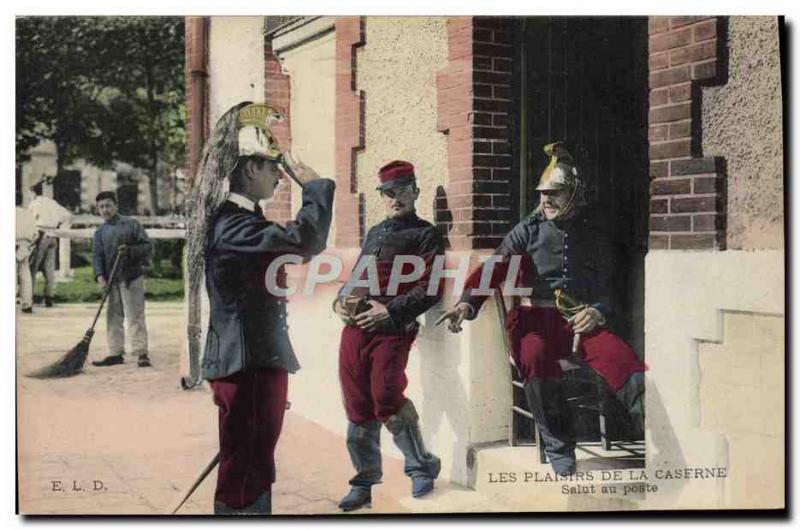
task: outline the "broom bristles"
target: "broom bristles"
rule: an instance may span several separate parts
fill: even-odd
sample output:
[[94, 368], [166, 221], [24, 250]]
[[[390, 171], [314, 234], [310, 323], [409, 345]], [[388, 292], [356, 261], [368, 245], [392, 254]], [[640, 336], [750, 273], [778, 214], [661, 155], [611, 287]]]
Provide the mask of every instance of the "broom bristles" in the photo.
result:
[[93, 333], [90, 329], [80, 342], [70, 350], [60, 359], [54, 363], [28, 375], [30, 377], [43, 379], [48, 378], [58, 378], [74, 376], [81, 372], [87, 358]]

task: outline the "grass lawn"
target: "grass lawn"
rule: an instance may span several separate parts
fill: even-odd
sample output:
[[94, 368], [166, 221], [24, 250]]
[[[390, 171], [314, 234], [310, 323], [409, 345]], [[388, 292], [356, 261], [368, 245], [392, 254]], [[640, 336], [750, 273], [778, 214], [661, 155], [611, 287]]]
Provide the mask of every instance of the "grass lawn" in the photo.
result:
[[[55, 303], [82, 303], [100, 301], [101, 297], [101, 292], [93, 277], [92, 267], [88, 266], [73, 268], [73, 279], [68, 282], [57, 282], [55, 292]], [[173, 300], [178, 301], [183, 300], [184, 294], [183, 278], [169, 277], [149, 277], [145, 272], [145, 296], [146, 300], [168, 301]], [[44, 277], [40, 272], [37, 277], [34, 295], [38, 301], [43, 296], [44, 284]]]

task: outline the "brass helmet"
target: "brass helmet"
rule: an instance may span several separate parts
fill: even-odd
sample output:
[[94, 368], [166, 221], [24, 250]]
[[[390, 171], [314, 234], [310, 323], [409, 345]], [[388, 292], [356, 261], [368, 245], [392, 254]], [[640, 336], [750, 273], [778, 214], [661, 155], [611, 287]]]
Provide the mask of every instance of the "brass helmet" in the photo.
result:
[[550, 161], [541, 176], [537, 191], [550, 190], [564, 190], [569, 193], [569, 197], [565, 205], [558, 214], [558, 218], [565, 218], [569, 216], [578, 208], [584, 204], [584, 187], [582, 182], [578, 177], [578, 171], [573, 158], [562, 142], [555, 142], [544, 146], [543, 150], [550, 157]]
[[239, 156], [258, 156], [273, 161], [281, 160], [281, 150], [271, 131], [272, 126], [276, 123], [283, 121], [283, 115], [277, 110], [263, 103], [252, 103], [240, 109], [238, 119], [238, 138]]
[[568, 189], [573, 190], [578, 184], [578, 172], [571, 154], [567, 150], [561, 142], [555, 142], [544, 146], [543, 150], [550, 158], [549, 163], [541, 175], [539, 184], [536, 189], [537, 191], [548, 190]]

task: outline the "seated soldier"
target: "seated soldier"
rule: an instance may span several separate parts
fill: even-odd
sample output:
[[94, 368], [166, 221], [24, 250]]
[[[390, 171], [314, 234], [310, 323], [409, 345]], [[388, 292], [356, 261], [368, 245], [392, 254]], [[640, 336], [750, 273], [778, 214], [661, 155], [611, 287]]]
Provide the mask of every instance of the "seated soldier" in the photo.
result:
[[[503, 259], [493, 270], [490, 286], [495, 289], [505, 277], [511, 256], [520, 256], [529, 266], [528, 284], [533, 288], [533, 307], [514, 307], [507, 316], [507, 328], [513, 359], [523, 378], [526, 397], [554, 471], [559, 474], [572, 474], [576, 469], [574, 432], [563, 392], [559, 360], [574, 353], [603, 379], [629, 411], [634, 422], [642, 433], [644, 425], [644, 364], [629, 345], [608, 329], [615, 314], [608, 297], [613, 270], [613, 257], [607, 235], [584, 207], [583, 186], [573, 159], [560, 142], [544, 147], [551, 160], [543, 173], [537, 190], [541, 193], [538, 207], [514, 227], [494, 253]], [[437, 320], [437, 324], [446, 320], [451, 331], [459, 333], [461, 321], [475, 319], [487, 296], [475, 296], [471, 291], [479, 285], [486, 262], [469, 276], [459, 302]]]

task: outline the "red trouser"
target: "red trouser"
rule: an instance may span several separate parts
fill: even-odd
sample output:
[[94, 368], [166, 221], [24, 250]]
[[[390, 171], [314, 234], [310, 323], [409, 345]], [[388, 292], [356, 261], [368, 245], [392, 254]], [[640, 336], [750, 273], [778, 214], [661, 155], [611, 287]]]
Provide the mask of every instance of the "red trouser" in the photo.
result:
[[280, 434], [287, 401], [288, 372], [276, 369], [260, 369], [252, 371], [241, 372], [222, 378], [210, 381], [215, 403], [219, 409], [219, 432], [220, 458], [215, 499], [230, 508], [240, 508], [250, 505], [263, 493], [271, 489], [271, 483], [275, 481], [274, 451]]
[[[571, 354], [574, 334], [571, 327], [555, 308], [533, 308], [524, 306], [511, 309], [507, 319], [507, 330], [514, 360], [525, 382], [533, 378], [557, 378], [561, 376], [561, 369], [558, 360]], [[578, 351], [580, 358], [604, 379], [613, 391], [617, 391], [634, 372], [646, 371], [647, 367], [638, 357], [632, 348], [619, 337], [603, 328], [597, 328], [590, 333], [581, 335]]]
[[404, 392], [407, 385], [405, 370], [411, 346], [416, 336], [416, 331], [400, 335], [392, 335], [366, 332], [355, 326], [346, 326], [343, 330], [341, 338], [339, 360], [339, 373], [347, 417], [350, 422], [358, 424], [377, 419], [383, 422], [398, 411], [405, 401]]

